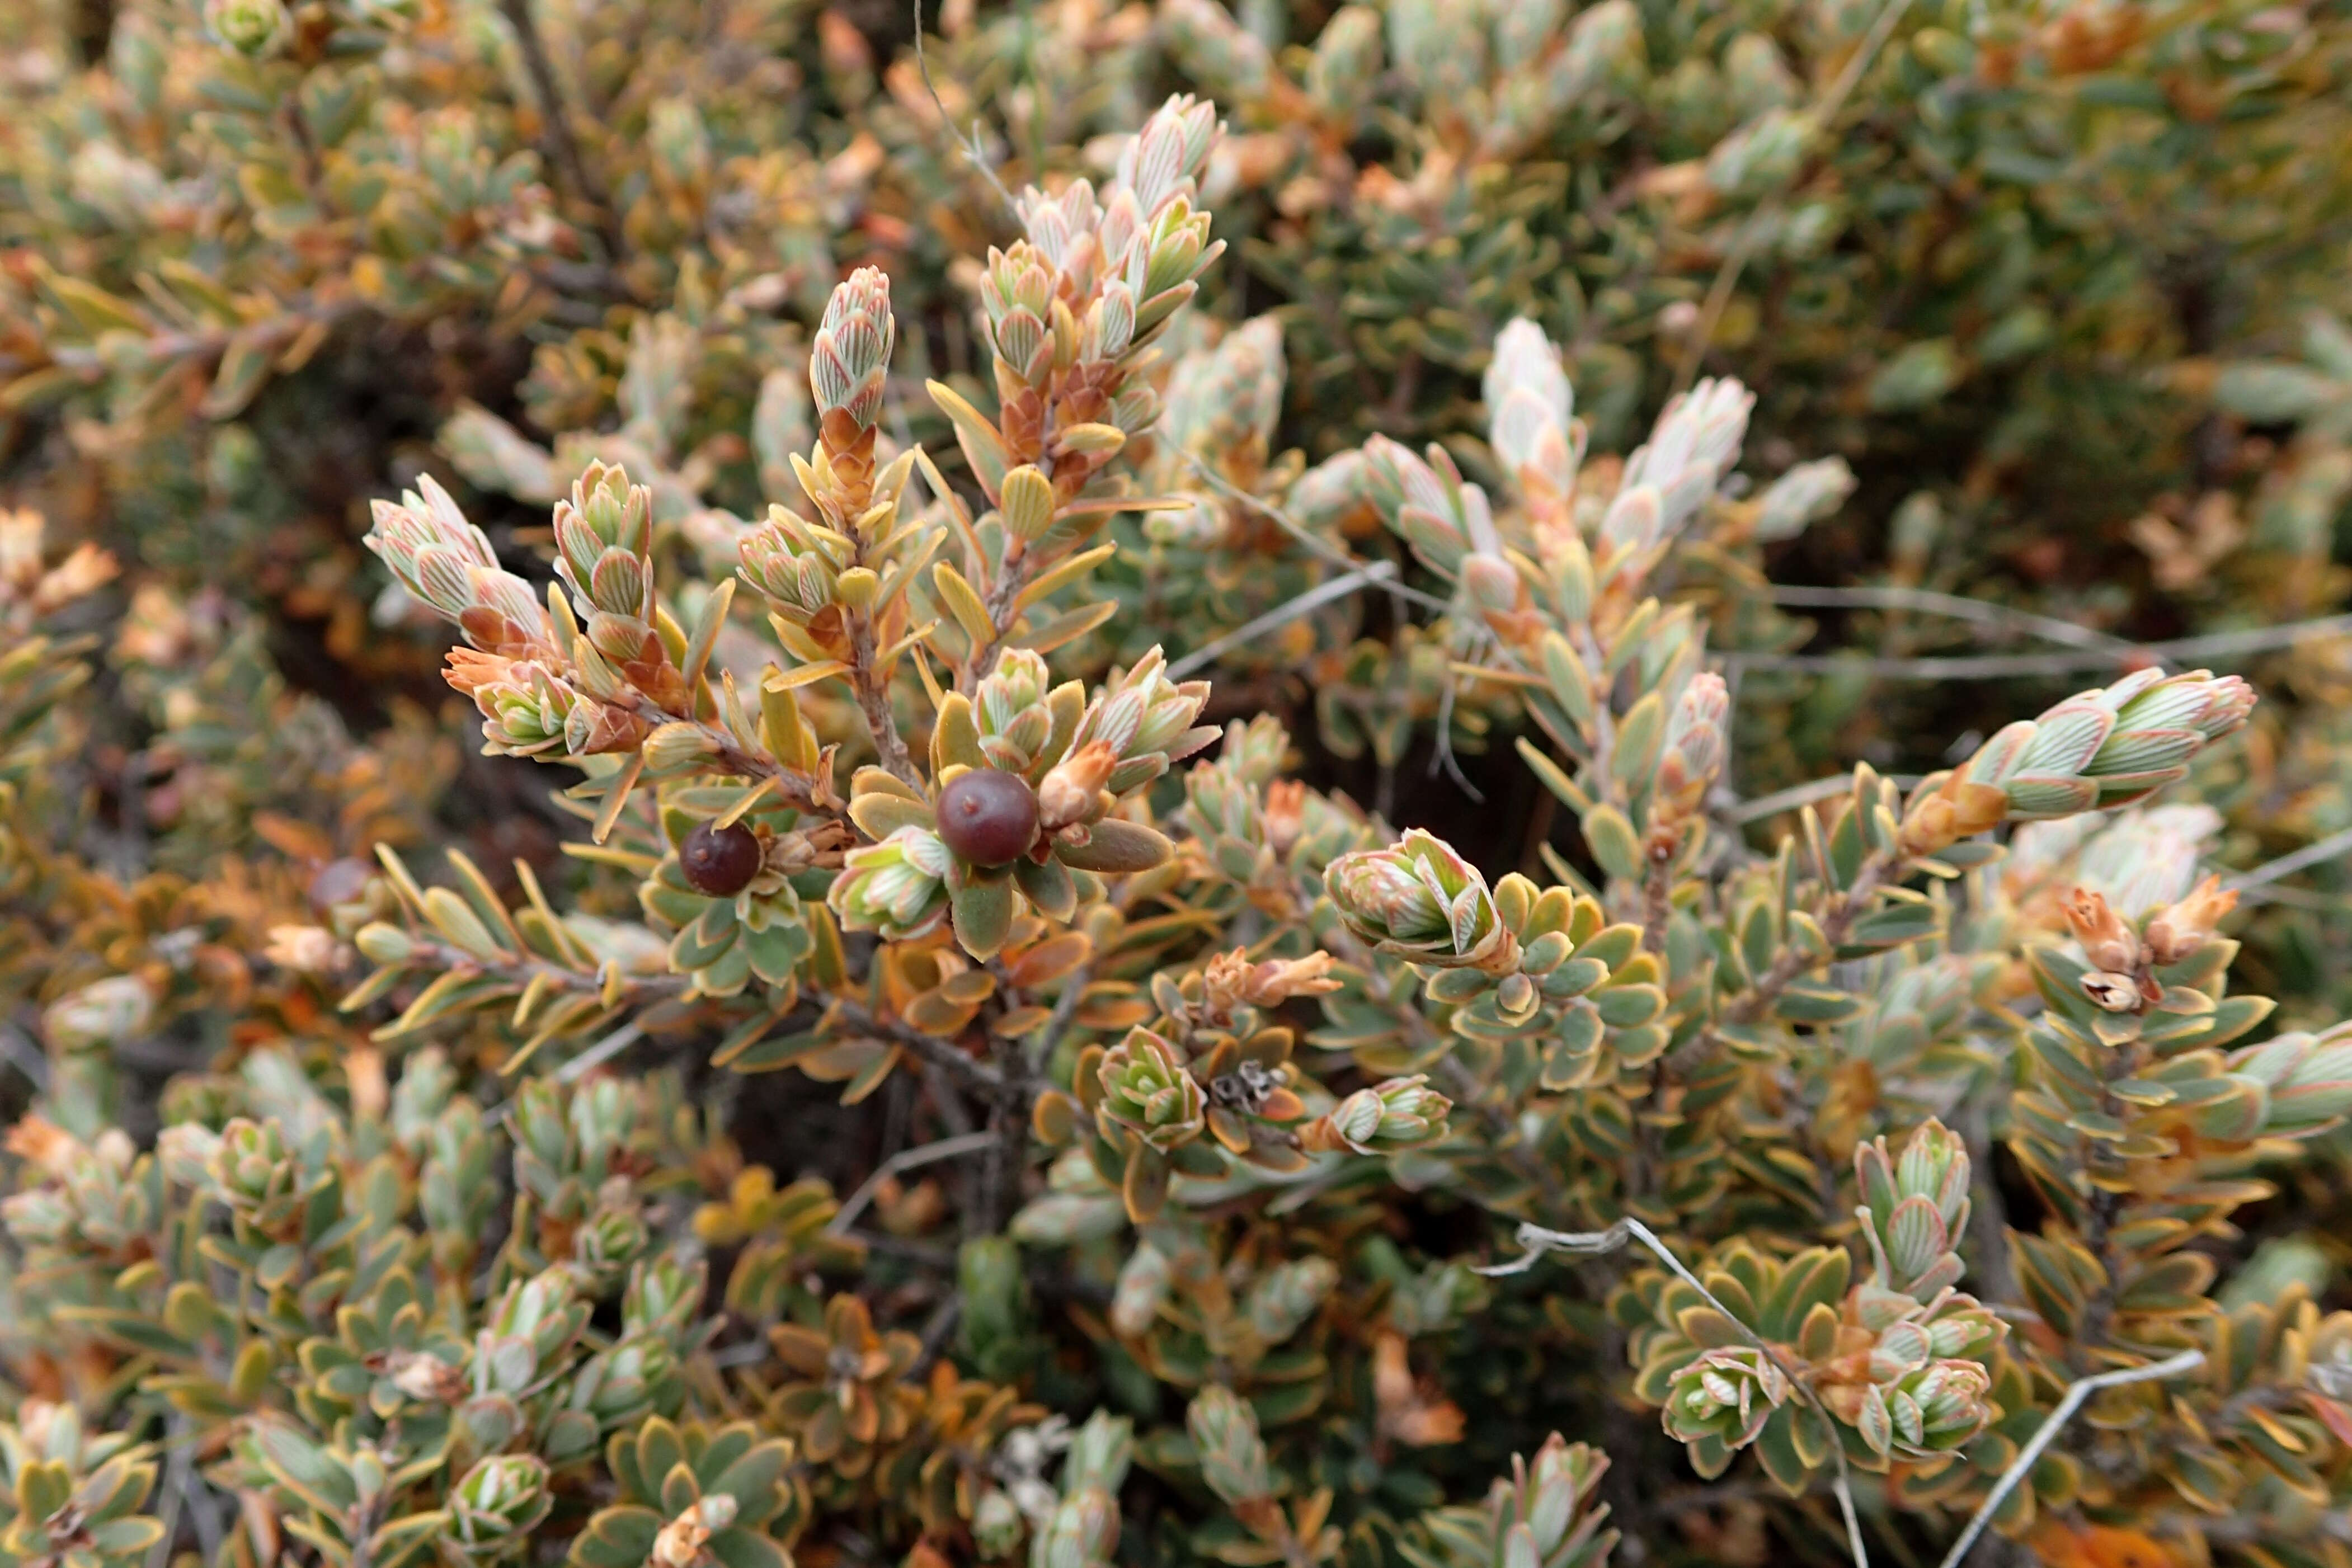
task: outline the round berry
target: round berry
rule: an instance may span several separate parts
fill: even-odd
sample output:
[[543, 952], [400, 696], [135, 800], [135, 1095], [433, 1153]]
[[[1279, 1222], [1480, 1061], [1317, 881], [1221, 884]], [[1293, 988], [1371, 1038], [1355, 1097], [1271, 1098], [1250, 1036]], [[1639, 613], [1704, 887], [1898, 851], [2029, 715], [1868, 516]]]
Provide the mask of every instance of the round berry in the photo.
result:
[[688, 833], [679, 850], [680, 867], [687, 884], [697, 892], [710, 897], [731, 897], [748, 885], [761, 870], [762, 852], [757, 835], [739, 822], [720, 829], [707, 821], [698, 824]]
[[992, 866], [1012, 862], [1031, 849], [1038, 832], [1039, 809], [1034, 792], [1024, 779], [1011, 773], [982, 768], [963, 772], [947, 784], [940, 796], [937, 811], [939, 837], [954, 854], [971, 864]]

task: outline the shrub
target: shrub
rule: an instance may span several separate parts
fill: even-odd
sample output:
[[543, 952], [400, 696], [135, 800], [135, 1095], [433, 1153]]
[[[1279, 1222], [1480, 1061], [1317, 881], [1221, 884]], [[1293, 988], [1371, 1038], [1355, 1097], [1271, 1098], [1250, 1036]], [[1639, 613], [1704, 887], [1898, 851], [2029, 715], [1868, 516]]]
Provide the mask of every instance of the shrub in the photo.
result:
[[138, 0], [28, 8], [5, 22], [25, 107], [0, 138], [0, 1041], [11, 1074], [0, 1263], [0, 1565], [541, 1563], [610, 1568], [962, 1562], [1591, 1568], [1611, 1560], [2336, 1563], [2352, 1504], [2352, 1314], [2341, 1301], [2352, 1087], [2339, 853], [2348, 843], [2336, 530], [2352, 488], [2352, 339], [2340, 323], [2352, 21], [2333, 6], [1540, 4], [822, 8], [800, 0]]

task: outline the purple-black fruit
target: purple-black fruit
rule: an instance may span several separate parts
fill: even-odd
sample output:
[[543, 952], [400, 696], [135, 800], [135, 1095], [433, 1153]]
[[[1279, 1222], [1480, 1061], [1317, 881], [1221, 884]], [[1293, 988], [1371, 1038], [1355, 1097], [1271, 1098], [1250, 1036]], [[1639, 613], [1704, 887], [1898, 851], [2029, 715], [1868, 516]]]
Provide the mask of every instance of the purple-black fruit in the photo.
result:
[[936, 814], [940, 838], [957, 857], [974, 865], [992, 866], [1009, 863], [1028, 852], [1035, 841], [1040, 821], [1036, 795], [1024, 779], [1011, 773], [982, 768], [963, 772], [946, 785], [940, 797]]
[[684, 881], [696, 892], [710, 897], [731, 897], [748, 885], [760, 872], [763, 854], [757, 835], [739, 822], [720, 829], [707, 821], [698, 824], [686, 836], [678, 852]]

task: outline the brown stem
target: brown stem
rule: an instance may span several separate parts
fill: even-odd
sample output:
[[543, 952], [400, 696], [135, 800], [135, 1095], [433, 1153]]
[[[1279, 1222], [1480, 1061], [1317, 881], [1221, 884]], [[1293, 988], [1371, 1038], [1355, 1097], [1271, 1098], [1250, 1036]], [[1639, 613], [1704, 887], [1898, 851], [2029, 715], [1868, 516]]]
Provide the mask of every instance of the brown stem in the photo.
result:
[[[1664, 1142], [1664, 1110], [1673, 1083], [1667, 1057], [1662, 1054], [1649, 1063], [1643, 1103], [1633, 1112], [1634, 1136], [1630, 1166], [1625, 1173], [1624, 1191], [1628, 1209], [1651, 1215], [1651, 1202], [1662, 1191], [1667, 1161]], [[1643, 884], [1643, 946], [1664, 959], [1665, 928], [1671, 914], [1672, 854], [1650, 857]], [[1672, 1219], [1671, 1215], [1657, 1215], [1661, 1223]]]
[[[1636, 1206], [1658, 1194], [1664, 1164], [1664, 1138], [1656, 1115], [1675, 1080], [1685, 1075], [1721, 1043], [1717, 1025], [1711, 1023], [1691, 1040], [1651, 1063], [1644, 1110], [1636, 1115], [1634, 1155], [1625, 1178], [1628, 1205]], [[1874, 893], [1896, 873], [1903, 862], [1900, 855], [1880, 852], [1866, 860], [1850, 888], [1832, 897], [1823, 908], [1819, 922], [1832, 952], [1871, 902]], [[1753, 1024], [1765, 1017], [1788, 986], [1821, 960], [1785, 946], [1763, 976], [1723, 1009], [1722, 1019], [1737, 1025]], [[1654, 939], [1645, 918], [1645, 938], [1662, 946], [1665, 910], [1652, 904], [1656, 923]], [[1645, 894], [1660, 881], [1662, 862], [1653, 860]]]
[[862, 611], [849, 616], [851, 634], [850, 672], [853, 689], [882, 766], [896, 778], [920, 791], [926, 786], [898, 730], [891, 706], [887, 675], [877, 667], [876, 640], [872, 618]]
[[[580, 993], [598, 993], [604, 987], [599, 971], [582, 971], [525, 955], [508, 961], [488, 961], [446, 942], [422, 936], [413, 938], [415, 954], [437, 969], [497, 975], [525, 986], [542, 977], [554, 989]], [[688, 987], [689, 977], [673, 974], [651, 976], [623, 976], [621, 997], [625, 1002], [645, 1004], [677, 994]], [[426, 967], [410, 959], [408, 967]]]
[[[2106, 1344], [2115, 1312], [2116, 1294], [2123, 1261], [2114, 1236], [2126, 1200], [2124, 1193], [2095, 1183], [2088, 1199], [2088, 1215], [2082, 1239], [2100, 1266], [2104, 1281], [2085, 1303], [2080, 1321], [2081, 1327], [2069, 1348], [2069, 1356], [2078, 1375], [2095, 1370], [2088, 1353]], [[2137, 1075], [2143, 1066], [2145, 1047], [2137, 1040], [2107, 1055], [2103, 1074], [2107, 1085]], [[2103, 1144], [2085, 1148], [2082, 1166], [2086, 1179], [2112, 1163], [2104, 1154], [2108, 1146]], [[2119, 1121], [2129, 1110], [2109, 1088], [2102, 1087], [2101, 1110]]]
[[1485, 1124], [1496, 1152], [1503, 1156], [1538, 1196], [1557, 1180], [1531, 1148], [1518, 1138], [1517, 1130], [1508, 1111], [1486, 1097], [1485, 1087], [1454, 1055], [1440, 1057], [1435, 1067], [1451, 1098], [1475, 1111]]
[[1016, 601], [1027, 584], [1034, 563], [1026, 552], [1006, 563], [982, 601], [994, 632], [989, 643], [973, 651], [970, 664], [970, 675], [973, 684], [988, 676], [1003, 649], [1016, 612]]
[[996, 1071], [1002, 1081], [991, 1118], [997, 1140], [985, 1155], [981, 1199], [973, 1213], [974, 1234], [994, 1234], [1010, 1221], [1021, 1197], [1021, 1174], [1026, 1163], [1030, 1131], [1029, 1105], [1034, 1095], [1027, 1061], [1019, 1041], [999, 1039], [995, 1044]]
[[1672, 910], [1671, 899], [1674, 862], [1680, 845], [1678, 841], [1662, 853], [1654, 848], [1648, 854], [1643, 887], [1643, 942], [1644, 948], [1664, 957], [1665, 935]]
[[289, 93], [284, 100], [282, 113], [289, 134], [298, 151], [304, 189], [313, 204], [324, 212], [328, 207], [322, 158], [312, 129], [298, 93]]
[[1646, 1090], [1642, 1107], [1634, 1111], [1634, 1141], [1630, 1166], [1625, 1174], [1625, 1196], [1628, 1208], [1649, 1213], [1649, 1200], [1655, 1197], [1662, 1186], [1665, 1158], [1664, 1134], [1657, 1118], [1671, 1082], [1667, 1059], [1662, 1056], [1651, 1061], [1646, 1077]]
[[2008, 1214], [1992, 1164], [1990, 1113], [1983, 1093], [1969, 1096], [1956, 1118], [1956, 1126], [1969, 1150], [1971, 1163], [1970, 1197], [1972, 1218], [1968, 1261], [1980, 1299], [1997, 1304], [2014, 1304], [2022, 1300], [2008, 1249]]
[[[250, 332], [257, 346], [279, 347], [315, 325], [331, 325], [367, 308], [362, 301], [346, 299], [313, 298], [292, 305], [263, 328], [246, 323], [236, 327], [161, 332], [149, 336], [142, 346], [150, 363], [191, 356], [216, 356], [226, 350], [234, 338]], [[44, 349], [49, 362], [79, 373], [94, 375], [105, 370], [106, 362], [95, 346], [58, 345]]]
[[576, 198], [598, 212], [601, 228], [615, 255], [623, 248], [618, 224], [611, 217], [611, 204], [589, 173], [570, 122], [568, 108], [545, 44], [530, 11], [530, 0], [499, 0], [499, 11], [516, 33], [518, 46], [540, 103], [550, 154]]
[[947, 1041], [899, 1020], [884, 1019], [856, 1002], [837, 998], [829, 1005], [832, 1017], [851, 1029], [904, 1047], [924, 1061], [941, 1068], [971, 1087], [994, 1098], [1005, 1089], [1005, 1080], [996, 1069], [979, 1061]]

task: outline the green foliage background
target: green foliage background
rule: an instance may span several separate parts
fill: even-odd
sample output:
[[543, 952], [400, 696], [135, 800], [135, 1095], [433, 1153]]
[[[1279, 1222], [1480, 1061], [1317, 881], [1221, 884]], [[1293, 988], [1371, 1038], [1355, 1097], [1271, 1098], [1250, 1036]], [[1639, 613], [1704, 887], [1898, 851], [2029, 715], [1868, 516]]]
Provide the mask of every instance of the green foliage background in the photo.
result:
[[[33, 1107], [92, 1147], [268, 1107], [256, 1169], [296, 1168], [371, 1213], [415, 1215], [430, 1260], [299, 1237], [381, 1284], [373, 1321], [271, 1343], [176, 1294], [162, 1322], [56, 1337], [30, 1313], [100, 1302], [165, 1234], [162, 1176], [110, 1154], [78, 1203], [118, 1216], [107, 1269], [61, 1283], [27, 1266], [0, 1296], [0, 1396], [79, 1402], [69, 1458], [102, 1523], [129, 1466], [108, 1429], [206, 1431], [265, 1378], [293, 1389], [316, 1434], [424, 1333], [392, 1297], [468, 1289], [478, 1304], [574, 1249], [611, 1176], [662, 1194], [655, 1225], [740, 1250], [723, 1304], [735, 1328], [793, 1324], [899, 1370], [961, 1368], [921, 1388], [922, 1450], [790, 1469], [763, 1445], [781, 1429], [811, 1458], [790, 1375], [749, 1391], [682, 1354], [668, 1366], [614, 1365], [628, 1335], [705, 1321], [616, 1274], [593, 1329], [476, 1322], [570, 1377], [586, 1427], [532, 1410], [556, 1466], [586, 1457], [593, 1485], [453, 1469], [438, 1520], [372, 1549], [497, 1555], [509, 1534], [625, 1568], [682, 1507], [649, 1458], [593, 1458], [624, 1424], [632, 1454], [687, 1455], [696, 1495], [736, 1496], [730, 1568], [791, 1542], [806, 1562], [980, 1551], [978, 1495], [1061, 1473], [992, 1457], [1046, 1409], [1136, 1417], [1138, 1464], [1160, 1478], [1120, 1549], [1132, 1561], [1255, 1561], [1245, 1508], [1197, 1538], [1199, 1478], [1234, 1419], [1161, 1386], [1217, 1381], [1146, 1364], [1056, 1314], [1098, 1323], [1110, 1282], [962, 1240], [910, 1172], [869, 1252], [820, 1237], [922, 1112], [908, 1074], [854, 1106], [832, 1084], [874, 1087], [843, 1061], [827, 1083], [705, 1068], [711, 1041], [660, 1058], [676, 1071], [591, 1090], [516, 1088], [508, 1130], [485, 1114], [524, 1031], [463, 1024], [426, 1069], [273, 934], [390, 909], [379, 846], [424, 865], [452, 846], [520, 899], [519, 861], [590, 917], [634, 917], [635, 877], [566, 856], [582, 829], [522, 762], [476, 755], [473, 717], [436, 675], [443, 642], [362, 545], [370, 503], [433, 475], [542, 584], [549, 507], [592, 456], [652, 486], [660, 560], [691, 579], [732, 570], [712, 515], [756, 517], [807, 446], [809, 343], [835, 286], [856, 267], [888, 272], [898, 324], [885, 434], [953, 450], [927, 378], [984, 399], [990, 354], [975, 328], [981, 258], [1013, 225], [1002, 186], [1106, 173], [1117, 139], [1174, 91], [1213, 99], [1229, 135], [1202, 176], [1223, 254], [1171, 345], [1202, 365], [1188, 405], [1206, 465], [1166, 444], [1150, 487], [1211, 499], [1239, 490], [1412, 576], [1414, 557], [1348, 496], [1324, 509], [1314, 467], [1381, 435], [1441, 444], [1473, 478], [1505, 483], [1484, 430], [1482, 374], [1516, 317], [1550, 336], [1599, 454], [1637, 445], [1669, 397], [1701, 373], [1754, 391], [1749, 501], [1800, 463], [1844, 463], [1851, 480], [1790, 525], [1754, 515], [1696, 542], [1653, 585], [1696, 606], [1735, 675], [1729, 759], [1719, 802], [1759, 845], [1781, 812], [1737, 813], [1860, 760], [1906, 782], [2129, 665], [2113, 648], [2201, 638], [2182, 663], [2243, 671], [2265, 696], [2247, 738], [2197, 776], [2215, 868], [2245, 872], [2352, 829], [2352, 7], [2315, 0], [950, 0], [938, 14], [859, 0], [25, 0], [0, 16], [0, 504], [47, 518], [0, 550], [0, 1107]], [[1769, 1516], [1739, 1497], [1668, 1521], [1625, 1490], [1679, 1460], [1593, 1374], [1625, 1346], [1596, 1289], [1579, 1296], [1477, 1282], [1453, 1260], [1474, 1214], [1370, 1191], [1286, 1221], [1260, 1219], [1227, 1259], [1275, 1321], [1336, 1301], [1425, 1320], [1418, 1359], [1431, 1402], [1471, 1413], [1460, 1442], [1402, 1442], [1363, 1347], [1300, 1362], [1326, 1391], [1311, 1435], [1276, 1445], [1296, 1500], [1330, 1487], [1349, 1560], [1515, 1564], [1492, 1521], [1420, 1517], [1527, 1457], [1547, 1436], [1604, 1447], [1654, 1554], [1760, 1562], [1767, 1539], [1831, 1561], [1843, 1552], [1821, 1494]], [[1439, 636], [1373, 591], [1339, 601], [1223, 652], [1207, 720], [1281, 718], [1317, 788], [1444, 835], [1488, 874], [1595, 870], [1568, 815], [1514, 754], [1509, 702], [1458, 688]], [[1118, 614], [1056, 662], [1094, 678], [1160, 644], [1201, 649], [1316, 582], [1318, 563], [1266, 519], [1213, 536], [1117, 522]], [[2319, 1029], [2352, 1010], [2352, 860], [2323, 855], [2249, 895], [2240, 986]], [[2349, 1145], [2335, 1133], [2217, 1244], [2229, 1307], [2297, 1280], [2344, 1305]], [[255, 1427], [188, 1460], [224, 1498], [274, 1488], [296, 1552], [362, 1563], [323, 1461]], [[2182, 1560], [2343, 1563], [2342, 1531], [2296, 1544], [2147, 1521]], [[200, 1550], [243, 1568], [255, 1548], [174, 1516], [161, 1539], [129, 1530], [75, 1568]], [[530, 1203], [488, 1245], [467, 1179], [508, 1137]], [[39, 580], [85, 542], [121, 573], [43, 601]], [[226, 1247], [251, 1269], [290, 1230], [242, 1210]], [[961, 1270], [958, 1337], [922, 1343], [945, 1266]], [[1099, 1427], [1074, 1449], [1117, 1496], [1129, 1459]], [[1931, 1551], [1941, 1526], [1873, 1519], [1897, 1558]], [[826, 743], [861, 744], [847, 704], [810, 703]]]

